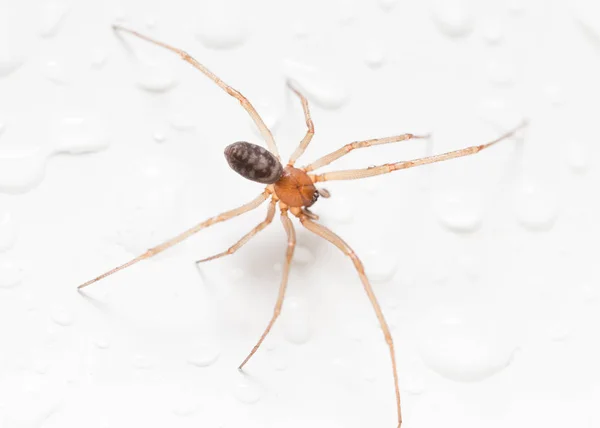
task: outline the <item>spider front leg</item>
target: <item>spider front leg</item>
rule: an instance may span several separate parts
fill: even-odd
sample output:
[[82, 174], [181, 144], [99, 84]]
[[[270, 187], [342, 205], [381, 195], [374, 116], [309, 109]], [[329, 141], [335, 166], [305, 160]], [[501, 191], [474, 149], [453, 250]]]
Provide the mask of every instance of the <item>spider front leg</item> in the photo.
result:
[[429, 138], [429, 135], [424, 135], [402, 134], [402, 135], [352, 142], [333, 152], [320, 158], [303, 168], [307, 172], [312, 171], [327, 165], [356, 149], [369, 147], [377, 145], [387, 144], [409, 140], [414, 139], [422, 139]]
[[184, 51], [144, 35], [133, 30], [128, 29], [119, 25], [113, 25], [114, 31], [122, 31], [130, 34], [156, 45], [164, 48], [179, 55], [184, 60], [200, 71], [214, 82], [227, 93], [237, 99], [250, 116], [257, 126], [266, 142], [270, 152], [279, 159], [279, 153], [273, 135], [251, 103], [238, 91], [227, 84], [208, 69]]
[[274, 217], [276, 205], [276, 201], [273, 199], [270, 204], [268, 210], [265, 220], [260, 223], [248, 233], [227, 250], [212, 256], [196, 261], [197, 264], [209, 261], [233, 254], [254, 237], [259, 232], [267, 227], [272, 221]]
[[302, 155], [311, 141], [315, 133], [314, 126], [310, 113], [307, 99], [297, 90], [293, 87], [288, 80], [288, 87], [299, 97], [302, 104], [304, 114], [307, 127], [307, 131], [303, 139], [288, 161], [288, 165], [293, 166], [298, 158]]
[[179, 243], [195, 234], [201, 230], [217, 223], [226, 221], [237, 216], [250, 211], [258, 207], [267, 199], [270, 194], [269, 190], [265, 189], [258, 197], [246, 204], [208, 219], [203, 222], [198, 224], [182, 233], [159, 245], [148, 250], [143, 254], [122, 265], [115, 268], [97, 277], [82, 284], [78, 288], [80, 289], [92, 284], [104, 278], [141, 261], [152, 257], [157, 254]]
[[287, 247], [284, 266], [283, 267], [282, 278], [276, 303], [273, 315], [261, 337], [248, 355], [240, 365], [239, 370], [246, 364], [259, 348], [270, 331], [280, 314], [287, 286], [289, 273], [296, 242], [295, 230], [292, 223], [287, 214], [287, 210], [282, 210], [281, 215], [281, 220], [287, 235]]
[[481, 145], [468, 147], [466, 148], [437, 155], [406, 161], [361, 169], [356, 169], [331, 172], [310, 176], [314, 183], [319, 182], [339, 180], [349, 180], [360, 179], [389, 173], [395, 171], [447, 160], [474, 154], [499, 142], [515, 135], [518, 131], [526, 126], [528, 122], [524, 122], [511, 131], [488, 143]]
[[392, 362], [392, 366], [397, 408], [398, 422], [398, 428], [400, 428], [402, 421], [400, 400], [394, 343], [388, 326], [380, 306], [373, 291], [372, 287], [367, 277], [362, 263], [349, 245], [340, 237], [329, 229], [322, 225], [311, 221], [307, 216], [300, 213], [298, 215], [303, 226], [312, 232], [330, 242], [340, 249], [344, 254], [350, 257], [358, 273], [364, 288], [375, 312], [388, 346]]

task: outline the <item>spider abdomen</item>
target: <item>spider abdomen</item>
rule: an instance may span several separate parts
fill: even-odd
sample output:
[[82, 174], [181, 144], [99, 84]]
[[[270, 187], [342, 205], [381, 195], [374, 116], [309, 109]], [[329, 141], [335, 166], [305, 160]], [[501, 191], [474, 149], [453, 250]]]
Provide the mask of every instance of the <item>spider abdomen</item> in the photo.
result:
[[283, 171], [283, 167], [277, 158], [265, 148], [248, 142], [240, 141], [227, 146], [224, 152], [228, 163], [233, 170], [247, 179], [257, 182], [267, 184], [275, 183], [281, 176]]
[[274, 189], [277, 196], [282, 202], [291, 207], [308, 207], [314, 204], [319, 196], [318, 192], [312, 181], [306, 172], [288, 165], [284, 168], [281, 176], [275, 184]]

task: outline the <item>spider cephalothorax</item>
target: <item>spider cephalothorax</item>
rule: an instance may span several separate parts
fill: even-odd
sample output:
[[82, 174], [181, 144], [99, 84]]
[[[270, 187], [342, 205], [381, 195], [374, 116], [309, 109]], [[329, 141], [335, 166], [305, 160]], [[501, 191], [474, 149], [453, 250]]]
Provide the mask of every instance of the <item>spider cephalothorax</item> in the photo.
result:
[[307, 132], [285, 167], [282, 166], [273, 136], [250, 102], [236, 90], [229, 86], [184, 51], [119, 26], [114, 29], [129, 33], [174, 52], [204, 74], [230, 95], [237, 99], [257, 126], [265, 140], [269, 150], [247, 142], [238, 142], [226, 147], [225, 152], [228, 163], [237, 172], [248, 179], [268, 185], [260, 195], [246, 204], [208, 219], [147, 251], [143, 254], [83, 284], [79, 288], [85, 287], [103, 278], [157, 254], [177, 244], [211, 225], [228, 220], [257, 208], [265, 201], [270, 200], [266, 218], [227, 250], [199, 261], [203, 262], [232, 254], [273, 221], [277, 206], [287, 237], [287, 244], [278, 297], [273, 314], [265, 330], [252, 350], [240, 365], [240, 369], [245, 365], [261, 345], [280, 313], [285, 295], [288, 277], [296, 241], [295, 229], [289, 217], [289, 213], [296, 217], [305, 228], [333, 244], [352, 260], [367, 295], [375, 311], [390, 352], [394, 381], [399, 428], [401, 423], [400, 396], [396, 366], [394, 345], [390, 331], [361, 262], [357, 255], [345, 241], [331, 230], [315, 221], [319, 218], [307, 209], [314, 204], [319, 196], [328, 197], [330, 193], [323, 189], [317, 189], [313, 183], [340, 180], [354, 180], [389, 173], [395, 171], [473, 154], [515, 134], [524, 124], [491, 142], [446, 153], [412, 160], [385, 164], [373, 167], [315, 174], [308, 173], [330, 164], [355, 149], [427, 137], [408, 134], [349, 143], [303, 167], [294, 167], [295, 162], [304, 152], [315, 133], [306, 98], [292, 87], [302, 103], [307, 128]]

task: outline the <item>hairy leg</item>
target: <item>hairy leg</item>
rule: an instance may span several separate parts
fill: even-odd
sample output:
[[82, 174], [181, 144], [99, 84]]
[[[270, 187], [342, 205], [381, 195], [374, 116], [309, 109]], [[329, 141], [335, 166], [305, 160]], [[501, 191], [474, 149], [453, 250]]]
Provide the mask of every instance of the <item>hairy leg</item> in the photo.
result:
[[237, 99], [250, 116], [257, 126], [266, 142], [270, 151], [279, 159], [279, 154], [272, 134], [258, 113], [250, 102], [238, 91], [228, 85], [208, 69], [184, 51], [144, 35], [136, 31], [128, 29], [119, 25], [113, 25], [114, 31], [122, 31], [128, 33], [178, 54], [184, 60], [200, 71], [204, 74], [230, 95]]
[[265, 330], [256, 344], [248, 355], [240, 365], [238, 369], [242, 369], [259, 348], [270, 331], [280, 314], [287, 286], [290, 267], [296, 243], [295, 231], [292, 223], [287, 214], [287, 211], [282, 211], [281, 216], [281, 220], [287, 235], [287, 247], [285, 261], [283, 268], [282, 279], [273, 315]]
[[364, 288], [376, 314], [387, 344], [388, 345], [391, 358], [396, 399], [398, 419], [398, 428], [400, 427], [402, 421], [400, 400], [400, 396], [396, 363], [395, 350], [392, 337], [388, 326], [370, 283], [366, 275], [361, 261], [348, 244], [343, 239], [326, 227], [310, 220], [307, 216], [300, 214], [299, 217], [304, 227], [335, 245], [346, 255], [350, 257], [358, 273]]
[[272, 199], [265, 220], [260, 223], [248, 233], [227, 250], [223, 252], [217, 254], [197, 261], [196, 263], [201, 263], [209, 261], [233, 254], [254, 237], [259, 232], [268, 226], [272, 221], [274, 217], [276, 205], [276, 201]]
[[180, 234], [161, 244], [148, 250], [143, 254], [122, 265], [115, 268], [97, 277], [82, 284], [78, 288], [80, 289], [92, 284], [104, 278], [143, 260], [150, 258], [159, 253], [179, 243], [205, 228], [217, 223], [225, 221], [254, 209], [261, 205], [268, 197], [270, 193], [266, 188], [257, 198], [239, 207], [210, 218], [196, 225]]
[[499, 142], [515, 135], [519, 130], [527, 125], [527, 121], [523, 123], [511, 131], [488, 143], [481, 145], [468, 147], [466, 148], [437, 155], [406, 161], [361, 169], [346, 170], [331, 172], [310, 176], [314, 183], [319, 182], [339, 180], [349, 180], [360, 179], [389, 173], [395, 171], [447, 160], [474, 154]]
[[307, 99], [298, 91], [294, 88], [292, 86], [288, 80], [288, 85], [293, 92], [299, 97], [302, 104], [304, 114], [307, 127], [307, 132], [305, 136], [299, 145], [290, 158], [288, 162], [289, 165], [293, 166], [299, 157], [303, 154], [313, 137], [315, 131], [313, 122], [310, 113]]

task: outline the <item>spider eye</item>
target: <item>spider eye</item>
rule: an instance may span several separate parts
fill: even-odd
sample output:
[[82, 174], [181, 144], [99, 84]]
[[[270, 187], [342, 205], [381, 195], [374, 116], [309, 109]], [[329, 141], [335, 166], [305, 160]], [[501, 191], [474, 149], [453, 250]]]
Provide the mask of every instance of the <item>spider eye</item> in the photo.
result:
[[313, 193], [312, 202], [313, 205], [317, 200], [319, 198], [320, 194], [318, 190], [314, 190], [316, 191]]

